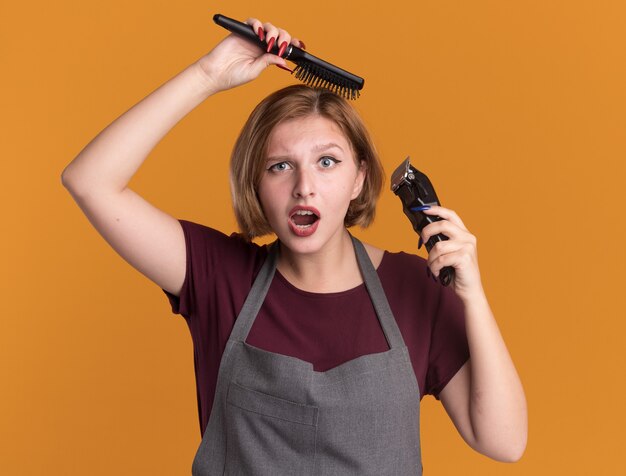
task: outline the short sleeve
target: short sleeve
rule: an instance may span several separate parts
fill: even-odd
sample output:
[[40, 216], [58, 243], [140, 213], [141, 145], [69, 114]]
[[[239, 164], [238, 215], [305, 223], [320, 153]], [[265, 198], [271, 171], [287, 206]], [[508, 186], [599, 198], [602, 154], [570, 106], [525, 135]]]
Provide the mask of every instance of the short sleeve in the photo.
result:
[[184, 281], [178, 297], [162, 288], [169, 301], [173, 313], [183, 315], [187, 320], [194, 316], [202, 316], [206, 318], [217, 315], [219, 306], [228, 303], [241, 300], [251, 285], [254, 270], [258, 268], [264, 257], [264, 253], [259, 253], [260, 247], [243, 239], [241, 235], [234, 233], [229, 236], [213, 228], [186, 220], [179, 219], [185, 237], [186, 255], [186, 269]]
[[198, 225], [188, 221], [179, 219], [185, 237], [186, 255], [186, 271], [183, 285], [180, 292], [180, 296], [175, 295], [162, 288], [170, 303], [173, 314], [179, 314], [186, 318], [190, 316], [193, 311], [194, 293], [194, 289], [198, 280], [202, 281], [202, 276], [195, 272], [194, 263], [206, 262], [207, 258], [206, 248], [203, 244], [201, 230]]
[[433, 323], [428, 368], [426, 379], [426, 394], [430, 394], [439, 400], [439, 394], [470, 357], [465, 327], [465, 315], [463, 303], [451, 288], [441, 287], [436, 315]]

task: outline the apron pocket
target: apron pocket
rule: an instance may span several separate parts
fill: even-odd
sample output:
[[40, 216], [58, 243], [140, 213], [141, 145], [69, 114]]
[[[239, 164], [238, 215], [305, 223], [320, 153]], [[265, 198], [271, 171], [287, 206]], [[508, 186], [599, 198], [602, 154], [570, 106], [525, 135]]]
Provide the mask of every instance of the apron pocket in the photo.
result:
[[294, 402], [246, 388], [232, 381], [227, 394], [226, 427], [226, 475], [271, 475], [284, 474], [305, 475], [312, 474], [314, 464], [318, 407]]

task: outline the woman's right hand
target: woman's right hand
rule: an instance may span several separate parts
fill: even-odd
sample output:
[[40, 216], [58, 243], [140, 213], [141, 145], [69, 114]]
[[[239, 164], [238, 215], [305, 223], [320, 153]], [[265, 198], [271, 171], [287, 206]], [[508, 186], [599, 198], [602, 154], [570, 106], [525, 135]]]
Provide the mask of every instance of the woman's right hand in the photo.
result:
[[[205, 75], [208, 83], [215, 92], [233, 88], [257, 78], [265, 68], [273, 64], [287, 68], [286, 62], [281, 56], [268, 53], [249, 41], [235, 34], [230, 34], [217, 45], [207, 54], [198, 60], [197, 64]], [[269, 23], [264, 23], [254, 18], [249, 18], [245, 23], [249, 24], [270, 49], [276, 44], [280, 46], [286, 45], [278, 52], [283, 55], [288, 44], [303, 47], [302, 42], [292, 37], [286, 30], [280, 29]]]

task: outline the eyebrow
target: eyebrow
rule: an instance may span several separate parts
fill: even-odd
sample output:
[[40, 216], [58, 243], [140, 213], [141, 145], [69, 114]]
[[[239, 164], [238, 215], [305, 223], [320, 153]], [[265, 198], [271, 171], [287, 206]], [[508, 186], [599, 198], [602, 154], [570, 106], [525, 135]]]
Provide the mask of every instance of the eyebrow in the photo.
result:
[[321, 144], [313, 148], [314, 151], [320, 151], [329, 149], [334, 147], [339, 149], [343, 151], [343, 149], [337, 144], [333, 143], [330, 143], [326, 144]]
[[[320, 144], [312, 148], [313, 152], [318, 152], [326, 150], [333, 148], [337, 148], [343, 152], [343, 150], [338, 144], [334, 143], [329, 143], [325, 144]], [[289, 155], [276, 155], [278, 156], [267, 157], [266, 161], [273, 160], [288, 158], [289, 158]]]

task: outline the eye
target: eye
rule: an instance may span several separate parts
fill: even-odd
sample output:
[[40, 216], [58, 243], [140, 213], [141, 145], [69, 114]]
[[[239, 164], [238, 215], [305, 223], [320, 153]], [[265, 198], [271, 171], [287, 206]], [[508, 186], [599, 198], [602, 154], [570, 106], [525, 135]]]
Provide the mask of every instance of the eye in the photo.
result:
[[322, 168], [331, 168], [335, 166], [337, 164], [342, 162], [330, 156], [325, 156], [321, 158], [320, 157], [319, 163]]
[[292, 167], [286, 162], [278, 162], [278, 163], [271, 165], [268, 169], [268, 171], [280, 172], [283, 171], [290, 169]]

